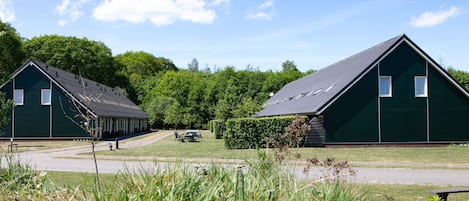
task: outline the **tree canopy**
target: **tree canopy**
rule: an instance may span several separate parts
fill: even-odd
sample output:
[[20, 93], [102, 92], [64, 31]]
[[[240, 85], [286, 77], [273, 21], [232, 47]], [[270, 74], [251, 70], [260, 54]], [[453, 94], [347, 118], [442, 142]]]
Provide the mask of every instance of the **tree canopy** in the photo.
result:
[[122, 82], [123, 78], [116, 75], [118, 68], [114, 61], [111, 50], [104, 43], [90, 40], [86, 38], [79, 38], [71, 36], [47, 35], [35, 37], [24, 42], [24, 49], [27, 57], [35, 58], [46, 63], [80, 75], [107, 85], [111, 86], [126, 85]]
[[17, 68], [21, 65], [25, 58], [24, 53], [22, 49], [22, 41], [20, 36], [13, 27], [12, 27], [7, 23], [3, 23], [0, 19], [0, 82], [3, 83], [8, 79], [10, 74]]

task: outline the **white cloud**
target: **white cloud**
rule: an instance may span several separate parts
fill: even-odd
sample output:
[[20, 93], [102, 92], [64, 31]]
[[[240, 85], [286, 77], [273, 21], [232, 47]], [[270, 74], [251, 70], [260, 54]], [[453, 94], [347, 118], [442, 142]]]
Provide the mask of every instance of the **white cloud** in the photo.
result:
[[[158, 26], [168, 25], [173, 23], [178, 20], [189, 21], [197, 23], [211, 24], [215, 19], [216, 15], [215, 11], [207, 8], [204, 0], [142, 0], [138, 1], [130, 0], [105, 0], [100, 3], [100, 5], [94, 9], [93, 15], [95, 19], [105, 21], [112, 21], [110, 22], [121, 20], [133, 23], [143, 23], [147, 20]], [[219, 5], [226, 1], [213, 1]]]
[[258, 9], [265, 9], [273, 7], [273, 0], [269, 0], [264, 2], [259, 6], [258, 5]]
[[214, 0], [209, 4], [212, 6], [222, 6], [229, 7], [230, 5], [230, 0]]
[[14, 10], [13, 11], [11, 0], [0, 0], [0, 19], [4, 22], [13, 22], [16, 18]]
[[256, 20], [271, 20], [273, 16], [276, 13], [272, 10], [273, 8], [273, 4], [274, 4], [273, 0], [267, 0], [258, 6], [254, 9], [249, 9], [247, 15], [246, 13], [246, 18]]
[[56, 8], [56, 13], [62, 17], [58, 20], [57, 24], [61, 26], [65, 25], [69, 22], [73, 22], [80, 18], [83, 14], [81, 10], [82, 6], [90, 1], [91, 0], [63, 0]]
[[410, 23], [412, 26], [420, 28], [421, 27], [428, 27], [437, 25], [443, 23], [449, 18], [455, 16], [459, 13], [460, 13], [461, 9], [453, 6], [449, 8], [449, 9], [436, 12], [426, 12], [422, 13], [419, 17], [412, 17]]

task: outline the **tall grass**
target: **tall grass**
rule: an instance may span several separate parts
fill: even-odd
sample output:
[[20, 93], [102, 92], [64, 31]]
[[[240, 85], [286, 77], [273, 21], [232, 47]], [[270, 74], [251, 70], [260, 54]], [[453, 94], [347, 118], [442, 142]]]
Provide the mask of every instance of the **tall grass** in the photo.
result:
[[0, 171], [0, 200], [95, 200], [99, 201], [124, 200], [166, 200], [189, 201], [215, 200], [232, 201], [257, 200], [311, 200], [332, 201], [341, 200], [345, 201], [352, 200], [368, 200], [367, 194], [356, 188], [342, 181], [313, 183], [302, 181], [292, 174], [286, 171], [285, 167], [275, 162], [274, 157], [267, 154], [263, 151], [258, 151], [258, 158], [246, 162], [247, 165], [238, 167], [228, 166], [211, 165], [204, 167], [196, 167], [185, 164], [171, 164], [164, 168], [157, 165], [152, 169], [127, 170], [115, 176], [114, 181], [102, 186], [101, 190], [85, 188], [60, 187], [48, 180], [46, 174], [37, 172], [28, 166], [11, 156], [6, 156], [6, 164], [2, 164]]
[[350, 187], [347, 183], [339, 181], [320, 183], [309, 183], [301, 181], [274, 162], [273, 158], [269, 157], [265, 152], [259, 151], [258, 159], [248, 162], [246, 167], [223, 167], [212, 165], [212, 166], [196, 168], [181, 164], [175, 164], [160, 170], [157, 165], [152, 171], [142, 169], [135, 171], [128, 170], [121, 174], [122, 181], [106, 187], [104, 191], [95, 194], [97, 200], [170, 200], [191, 201], [214, 200], [240, 201], [249, 200], [317, 200], [331, 201], [342, 200], [367, 200], [367, 195], [358, 189]]

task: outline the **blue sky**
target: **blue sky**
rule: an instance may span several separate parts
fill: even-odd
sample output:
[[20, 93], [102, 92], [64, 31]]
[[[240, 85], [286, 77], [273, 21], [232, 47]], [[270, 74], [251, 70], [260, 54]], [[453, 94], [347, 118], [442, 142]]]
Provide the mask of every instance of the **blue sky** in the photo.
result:
[[171, 59], [179, 67], [186, 68], [193, 58], [197, 58], [200, 67], [221, 68], [230, 65], [243, 70], [247, 65], [262, 70], [280, 70], [282, 61], [293, 60], [300, 70], [319, 69], [400, 34], [405, 33], [435, 60], [462, 70], [469, 71], [469, 1], [420, 0], [338, 1], [300, 0], [172, 0], [64, 0], [46, 1], [24, 0], [0, 0], [0, 19], [11, 23], [23, 37], [29, 38], [47, 34], [55, 34], [82, 37], [103, 42], [112, 49], [114, 55], [130, 51], [143, 51]]

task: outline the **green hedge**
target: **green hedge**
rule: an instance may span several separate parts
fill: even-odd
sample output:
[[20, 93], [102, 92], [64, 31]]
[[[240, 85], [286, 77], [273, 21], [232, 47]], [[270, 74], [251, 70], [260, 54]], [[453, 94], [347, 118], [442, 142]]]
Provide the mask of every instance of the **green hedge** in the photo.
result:
[[223, 136], [225, 143], [226, 148], [231, 149], [243, 149], [261, 147], [265, 147], [266, 142], [266, 138], [270, 138], [277, 139], [279, 135], [283, 134], [285, 132], [285, 128], [288, 127], [295, 118], [294, 116], [286, 116], [284, 117], [253, 118], [230, 119], [226, 121], [226, 130]]
[[226, 131], [225, 120], [212, 120], [211, 127], [215, 135], [216, 139], [221, 139], [224, 135], [225, 129]]

